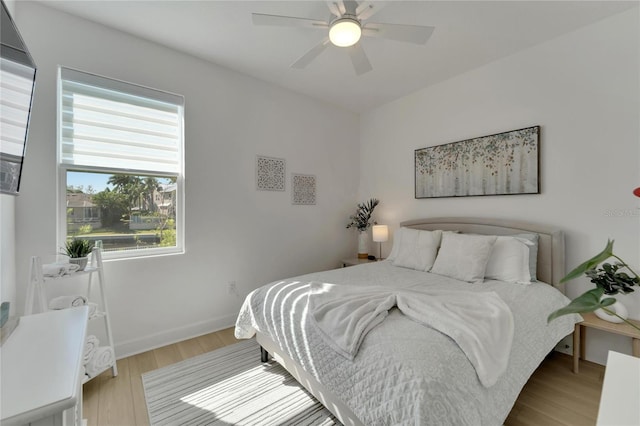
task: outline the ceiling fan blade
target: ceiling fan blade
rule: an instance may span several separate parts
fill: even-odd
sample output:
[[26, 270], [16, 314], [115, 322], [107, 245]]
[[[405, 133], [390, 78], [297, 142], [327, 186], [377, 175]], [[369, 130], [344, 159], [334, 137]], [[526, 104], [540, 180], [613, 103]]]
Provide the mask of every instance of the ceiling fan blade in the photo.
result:
[[403, 25], [399, 24], [374, 23], [368, 22], [363, 28], [362, 32], [365, 36], [382, 38], [418, 44], [424, 44], [431, 36], [435, 28], [430, 26]]
[[345, 12], [343, 13], [347, 14], [356, 16], [356, 11], [358, 7], [358, 3], [354, 0], [343, 0], [343, 5]]
[[336, 16], [337, 17], [341, 17], [342, 15], [342, 13], [340, 11], [336, 2], [332, 0], [326, 0], [326, 3], [332, 15]]
[[364, 50], [359, 42], [354, 45], [350, 47], [345, 48], [348, 52], [356, 73], [358, 76], [372, 70], [372, 67]]
[[368, 19], [383, 8], [386, 4], [384, 3], [369, 1], [364, 1], [359, 3], [358, 7], [356, 9], [356, 14], [357, 18], [361, 21]]
[[345, 4], [343, 0], [334, 0], [334, 2], [340, 13], [339, 17], [346, 13], [346, 9]]
[[291, 65], [291, 68], [301, 69], [306, 67], [310, 63], [324, 51], [330, 42], [329, 37], [323, 39], [320, 43], [313, 47]]
[[328, 23], [323, 21], [304, 18], [276, 15], [272, 15], [253, 13], [252, 14], [253, 25], [277, 26], [298, 27], [321, 29], [325, 29], [329, 27]]

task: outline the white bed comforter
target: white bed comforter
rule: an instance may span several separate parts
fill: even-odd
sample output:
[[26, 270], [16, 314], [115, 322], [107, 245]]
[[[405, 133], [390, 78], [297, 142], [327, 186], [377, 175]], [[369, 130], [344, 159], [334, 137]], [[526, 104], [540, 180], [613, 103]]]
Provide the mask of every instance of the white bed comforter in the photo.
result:
[[[561, 338], [571, 333], [578, 316], [564, 316], [547, 325], [546, 319], [549, 313], [567, 304], [569, 300], [550, 285], [535, 283], [527, 286], [487, 280], [484, 284], [469, 284], [438, 275], [392, 266], [390, 262], [380, 262], [318, 273], [272, 283], [256, 290], [247, 296], [237, 319], [235, 335], [239, 338], [250, 338], [258, 331], [269, 336], [293, 359], [344, 402], [367, 425], [502, 425], [521, 389], [537, 366]], [[309, 319], [306, 306], [311, 281], [359, 286], [379, 286], [403, 289], [463, 290], [473, 292], [495, 292], [511, 308], [514, 324], [513, 342], [506, 371], [492, 387], [483, 387], [472, 364], [454, 340], [434, 329], [414, 321], [393, 308], [383, 322], [371, 330], [362, 341], [358, 352], [352, 361], [337, 354]]]
[[309, 286], [307, 309], [310, 320], [327, 342], [339, 354], [350, 360], [354, 359], [364, 338], [370, 331], [383, 322], [392, 308], [396, 307], [402, 314], [415, 321], [443, 333], [455, 341], [474, 367], [482, 384], [487, 387], [492, 386], [506, 369], [513, 338], [513, 319], [510, 309], [495, 292], [472, 293], [467, 291], [458, 291], [435, 289], [425, 286], [421, 288], [402, 289], [374, 286], [358, 286], [311, 282]]

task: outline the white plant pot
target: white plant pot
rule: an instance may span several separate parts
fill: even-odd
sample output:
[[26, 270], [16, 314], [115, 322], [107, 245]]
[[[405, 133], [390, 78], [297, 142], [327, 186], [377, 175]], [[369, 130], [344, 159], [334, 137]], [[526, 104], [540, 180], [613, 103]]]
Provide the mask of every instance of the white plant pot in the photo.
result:
[[[613, 305], [608, 306], [607, 309], [615, 313], [624, 319], [628, 319], [628, 310], [620, 301], [616, 301]], [[614, 323], [621, 323], [624, 321], [616, 316], [610, 314], [606, 312], [602, 309], [598, 309], [594, 311], [595, 315], [601, 319], [607, 321]], [[602, 295], [601, 299], [612, 297], [608, 295]]]
[[69, 263], [76, 264], [79, 266], [79, 271], [83, 271], [85, 268], [88, 262], [88, 257], [83, 257], [79, 258], [69, 258]]
[[367, 231], [359, 231], [358, 236], [358, 258], [365, 259], [368, 257], [369, 237]]

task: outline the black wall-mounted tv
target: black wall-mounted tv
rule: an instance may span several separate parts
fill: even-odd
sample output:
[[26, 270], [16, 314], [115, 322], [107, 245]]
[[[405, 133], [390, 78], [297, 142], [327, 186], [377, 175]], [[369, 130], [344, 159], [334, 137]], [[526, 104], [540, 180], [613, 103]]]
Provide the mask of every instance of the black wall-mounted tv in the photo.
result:
[[27, 138], [35, 82], [36, 66], [15, 24], [8, 11], [4, 1], [0, 1], [2, 5], [0, 28], [0, 152], [0, 192], [8, 194], [17, 195], [19, 191]]

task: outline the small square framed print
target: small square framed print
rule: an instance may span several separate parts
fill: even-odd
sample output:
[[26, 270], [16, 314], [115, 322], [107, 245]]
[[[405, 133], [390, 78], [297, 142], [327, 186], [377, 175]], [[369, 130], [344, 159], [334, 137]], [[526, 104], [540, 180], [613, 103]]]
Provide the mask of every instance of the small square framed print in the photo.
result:
[[286, 160], [281, 158], [277, 158], [262, 156], [258, 155], [256, 159], [256, 186], [257, 190], [268, 191], [285, 191], [285, 178]]
[[293, 173], [292, 176], [292, 205], [316, 205], [316, 176], [314, 175], [299, 174]]

